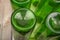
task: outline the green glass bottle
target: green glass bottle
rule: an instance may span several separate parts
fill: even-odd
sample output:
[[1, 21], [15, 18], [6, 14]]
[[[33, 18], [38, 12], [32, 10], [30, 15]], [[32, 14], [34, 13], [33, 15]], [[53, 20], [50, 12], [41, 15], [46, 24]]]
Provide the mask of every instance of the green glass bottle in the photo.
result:
[[56, 36], [60, 35], [60, 21], [59, 23], [60, 19], [60, 6], [58, 9], [54, 11], [50, 14], [49, 15], [46, 20], [46, 26], [49, 27], [47, 28], [51, 30], [47, 33], [48, 35], [49, 36]]
[[22, 9], [19, 9], [13, 12], [11, 18], [11, 22], [14, 28], [18, 31], [26, 32], [30, 30], [30, 29], [34, 27], [36, 20], [36, 19], [32, 11], [28, 9], [24, 8], [20, 8]]
[[11, 0], [12, 7], [14, 10], [20, 8], [30, 8], [31, 2], [31, 0]]
[[[13, 27], [13, 29], [17, 31], [18, 33], [15, 34], [17, 35], [20, 34], [23, 35], [24, 38], [25, 36], [29, 31], [33, 29], [36, 22], [36, 19], [34, 13], [29, 9], [23, 8], [19, 8], [21, 9], [18, 9], [12, 13], [11, 18], [11, 23]], [[17, 39], [20, 37], [14, 39], [19, 40], [21, 39]], [[18, 36], [16, 36], [16, 37], [17, 37]], [[27, 35], [27, 37], [28, 37], [28, 36]], [[25, 40], [26, 40], [26, 39], [25, 38]]]

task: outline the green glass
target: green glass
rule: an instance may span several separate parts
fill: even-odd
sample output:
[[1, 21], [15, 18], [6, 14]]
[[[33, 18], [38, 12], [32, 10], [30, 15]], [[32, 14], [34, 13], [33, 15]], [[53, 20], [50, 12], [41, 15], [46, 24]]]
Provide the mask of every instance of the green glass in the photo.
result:
[[[60, 3], [59, 2], [55, 0], [56, 1], [49, 1], [52, 2], [48, 4], [52, 7], [53, 7], [52, 11], [45, 17], [45, 19], [43, 23], [44, 26], [41, 26], [47, 28], [44, 30], [47, 30], [42, 33], [42, 34], [47, 38], [45, 39], [48, 40], [50, 39], [47, 39], [48, 38], [51, 37], [49, 38], [54, 37], [55, 37], [60, 35], [60, 22], [59, 24], [60, 18]], [[56, 40], [60, 40], [58, 39], [60, 38], [56, 39]], [[44, 16], [45, 16], [45, 15], [44, 14]]]
[[[44, 32], [45, 30], [47, 30], [46, 28], [47, 28], [46, 25], [45, 21], [46, 21], [47, 16], [49, 15], [51, 12], [55, 11], [56, 9], [58, 9], [58, 11], [60, 11], [59, 8], [60, 8], [60, 3], [53, 0], [47, 0], [45, 1], [44, 5], [40, 6], [40, 9], [36, 10], [35, 15], [36, 15], [37, 23], [36, 24], [37, 26], [36, 25], [30, 37], [30, 40], [35, 39], [36, 40], [35, 38], [39, 37], [43, 31]], [[47, 34], [44, 35], [46, 36]], [[39, 8], [39, 7], [38, 7]], [[48, 30], [49, 30], [49, 29]], [[51, 31], [51, 30], [50, 30]], [[49, 31], [48, 32], [49, 32]], [[49, 34], [49, 33], [48, 33]]]
[[30, 9], [34, 12], [36, 11], [34, 10], [36, 10], [38, 5], [40, 2], [40, 0], [32, 0]]
[[[60, 3], [59, 2], [55, 0], [56, 1], [51, 1], [51, 3], [49, 4], [52, 8], [53, 6], [53, 10], [47, 15], [45, 19], [46, 19], [44, 23], [44, 24], [47, 24], [43, 26], [46, 27], [46, 31], [45, 31], [44, 35], [46, 38], [49, 37], [47, 38], [52, 37], [59, 36], [60, 34], [60, 23], [58, 23], [60, 19], [59, 16], [60, 18]], [[46, 22], [47, 23], [45, 23], [45, 22]], [[58, 40], [58, 39], [57, 38], [57, 40]]]
[[32, 3], [35, 7], [38, 6], [38, 5], [40, 1], [41, 0], [32, 0]]
[[32, 31], [34, 27], [36, 22], [36, 18], [34, 14], [30, 9], [25, 8], [21, 8], [16, 10], [12, 13], [11, 18], [11, 23], [13, 28], [12, 33], [12, 39], [17, 40], [28, 40], [28, 37], [31, 31], [31, 29]]
[[[46, 33], [47, 32], [47, 35], [49, 37], [51, 36], [53, 37], [53, 36], [57, 36], [60, 35], [60, 32], [59, 32], [60, 31], [60, 24], [58, 23], [60, 19], [59, 16], [60, 17], [60, 2], [58, 2], [58, 0], [54, 0], [53, 4], [52, 4], [52, 1], [50, 5], [55, 8], [52, 10], [52, 12], [50, 13], [49, 16], [48, 15], [46, 20], [46, 26], [49, 28], [47, 29]], [[53, 5], [54, 4], [54, 5]]]
[[[33, 39], [37, 40], [37, 36], [38, 38], [39, 36], [45, 29], [43, 22], [44, 22], [45, 18], [49, 12], [50, 13], [52, 11], [52, 7], [48, 4], [49, 2], [49, 0], [46, 0], [44, 4], [44, 6], [43, 4], [40, 10], [39, 8], [39, 10], [35, 12], [36, 18], [37, 20], [35, 28], [33, 30], [32, 34], [30, 35], [30, 39], [28, 40], [35, 40]], [[41, 2], [43, 3], [44, 1], [44, 0]], [[43, 27], [42, 28], [42, 26], [43, 26]]]
[[13, 12], [11, 18], [11, 22], [13, 26], [14, 29], [19, 32], [27, 32], [33, 28], [36, 22], [36, 20], [35, 16], [31, 10], [25, 8], [21, 8]]
[[[25, 35], [26, 33], [29, 32], [31, 29], [33, 29], [32, 32], [28, 37], [30, 38], [28, 40], [41, 40], [41, 39], [38, 39], [40, 35], [43, 34], [45, 37], [51, 37], [51, 36], [53, 37], [53, 36], [57, 36], [60, 35], [60, 23], [59, 23], [59, 20], [60, 20], [59, 16], [60, 17], [60, 1], [57, 0], [32, 0], [32, 4], [35, 6], [34, 8], [36, 8], [36, 10], [34, 11], [34, 13], [30, 9], [25, 9], [30, 7], [31, 0], [30, 0], [30, 2], [27, 3], [26, 4], [25, 3], [24, 4], [22, 2], [25, 2], [26, 0], [23, 1], [23, 0], [17, 0], [17, 2], [14, 2], [13, 0], [11, 0], [12, 1], [13, 7], [14, 9], [21, 8], [13, 12], [12, 16], [11, 16], [11, 23], [12, 23], [13, 27], [18, 32]], [[17, 2], [20, 2], [20, 3], [17, 3]], [[32, 6], [32, 9], [34, 10]], [[55, 22], [57, 23], [55, 24]], [[27, 13], [29, 13], [27, 14]], [[25, 18], [25, 17], [27, 17]], [[36, 19], [38, 19], [36, 20]], [[21, 4], [20, 3], [21, 3]], [[36, 17], [35, 17], [36, 16]], [[34, 27], [35, 26], [35, 27]]]
[[31, 0], [11, 0], [12, 7], [14, 10], [20, 8], [30, 8], [31, 2]]
[[47, 17], [46, 22], [46, 26], [49, 27], [47, 28], [51, 30], [47, 33], [48, 37], [52, 36], [56, 36], [60, 35], [60, 21], [59, 23], [60, 19], [60, 10], [59, 11], [58, 9], [60, 9], [60, 8], [60, 7], [59, 7], [56, 12], [55, 10], [54, 12], [53, 12]]

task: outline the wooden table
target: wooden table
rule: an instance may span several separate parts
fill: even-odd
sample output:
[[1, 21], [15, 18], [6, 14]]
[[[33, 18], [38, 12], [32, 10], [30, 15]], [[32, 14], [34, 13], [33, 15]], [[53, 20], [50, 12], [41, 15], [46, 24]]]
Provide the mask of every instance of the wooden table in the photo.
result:
[[[11, 40], [11, 28], [10, 17], [12, 13], [12, 10], [10, 0], [0, 0], [0, 25], [1, 23], [0, 32], [0, 40]], [[1, 35], [2, 35], [2, 36], [1, 37]]]

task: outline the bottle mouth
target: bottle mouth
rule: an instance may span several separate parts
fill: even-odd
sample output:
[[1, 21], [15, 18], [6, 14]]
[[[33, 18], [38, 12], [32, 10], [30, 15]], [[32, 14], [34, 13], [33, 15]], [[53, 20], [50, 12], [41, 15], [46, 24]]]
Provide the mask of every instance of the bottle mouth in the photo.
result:
[[30, 2], [30, 0], [12, 0], [13, 2], [18, 4], [22, 4]]
[[26, 32], [33, 28], [36, 22], [36, 18], [33, 12], [29, 9], [23, 8], [19, 8], [21, 9], [16, 9], [18, 10], [14, 11], [11, 17], [11, 21], [14, 28], [18, 30], [16, 31], [20, 31], [25, 32], [26, 30]]
[[60, 13], [58, 12], [54, 12], [52, 13], [47, 17], [46, 21], [46, 25], [52, 32], [56, 33], [60, 33]]

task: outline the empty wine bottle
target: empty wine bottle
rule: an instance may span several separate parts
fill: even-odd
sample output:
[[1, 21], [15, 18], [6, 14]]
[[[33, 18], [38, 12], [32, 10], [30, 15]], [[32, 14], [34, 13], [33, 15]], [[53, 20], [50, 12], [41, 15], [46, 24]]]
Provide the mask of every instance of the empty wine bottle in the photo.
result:
[[11, 0], [12, 7], [13, 9], [22, 8], [30, 8], [31, 2], [31, 0]]
[[[15, 36], [15, 40], [27, 40], [25, 39], [24, 38], [27, 33], [29, 33], [29, 30], [30, 32], [33, 28], [36, 22], [36, 19], [34, 13], [29, 9], [23, 8], [19, 8], [21, 9], [18, 9], [12, 13], [11, 19], [11, 23], [13, 27], [14, 31], [17, 31], [15, 32], [14, 32], [13, 36]], [[16, 35], [18, 35], [18, 39], [17, 36]], [[23, 37], [22, 39], [20, 38]], [[18, 33], [17, 34], [17, 32], [18, 32]], [[21, 36], [22, 35], [24, 36]], [[27, 35], [27, 37], [28, 37], [28, 36]]]

